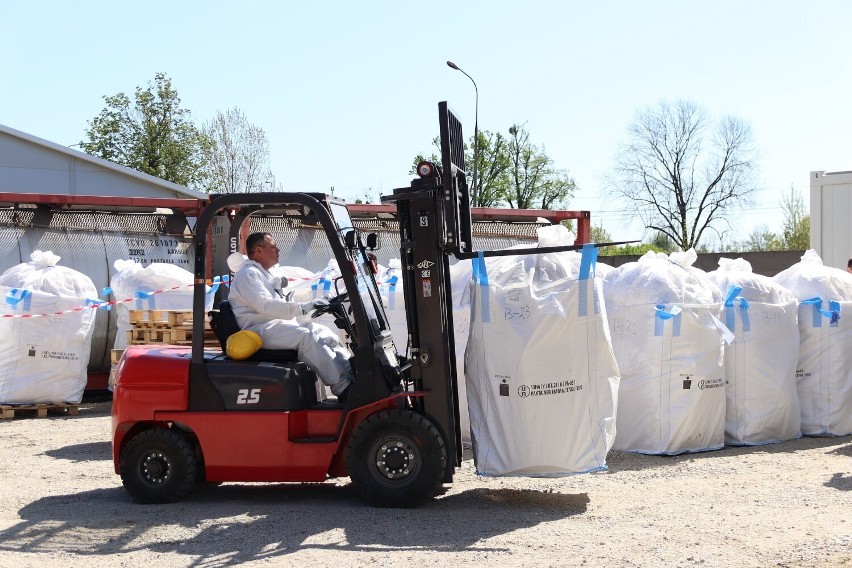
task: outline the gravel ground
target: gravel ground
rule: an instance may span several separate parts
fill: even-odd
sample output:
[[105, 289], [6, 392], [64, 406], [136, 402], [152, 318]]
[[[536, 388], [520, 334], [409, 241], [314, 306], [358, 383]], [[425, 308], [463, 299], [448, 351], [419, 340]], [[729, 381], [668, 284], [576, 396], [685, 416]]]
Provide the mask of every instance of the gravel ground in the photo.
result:
[[657, 457], [611, 452], [610, 472], [552, 480], [476, 477], [471, 459], [465, 460], [452, 486], [433, 502], [414, 510], [375, 509], [362, 505], [346, 482], [314, 484], [228, 484], [196, 490], [187, 501], [170, 505], [137, 505], [129, 499], [111, 462], [109, 402], [82, 404], [79, 416], [0, 420], [0, 566], [226, 566], [235, 565], [342, 566], [378, 564], [434, 565], [579, 566], [639, 566], [852, 567], [852, 437], [806, 438], [770, 446], [738, 448], [674, 457]]

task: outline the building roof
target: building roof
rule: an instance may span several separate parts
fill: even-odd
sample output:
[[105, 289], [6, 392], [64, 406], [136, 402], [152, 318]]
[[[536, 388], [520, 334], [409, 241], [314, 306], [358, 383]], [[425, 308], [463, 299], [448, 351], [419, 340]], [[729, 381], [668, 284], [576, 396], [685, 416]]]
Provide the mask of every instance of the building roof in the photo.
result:
[[0, 124], [0, 133], [67, 156], [70, 158], [132, 178], [141, 182], [167, 190], [177, 197], [183, 197], [199, 199], [206, 198], [207, 194], [190, 189], [186, 187], [112, 162], [38, 137], [4, 125]]

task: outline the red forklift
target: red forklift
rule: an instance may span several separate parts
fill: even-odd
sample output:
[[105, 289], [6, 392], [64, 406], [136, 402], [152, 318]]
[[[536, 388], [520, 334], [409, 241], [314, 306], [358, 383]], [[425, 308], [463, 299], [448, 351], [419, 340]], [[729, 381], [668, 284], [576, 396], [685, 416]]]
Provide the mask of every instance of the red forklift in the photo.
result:
[[[470, 208], [461, 124], [443, 101], [439, 106], [442, 164], [420, 163], [410, 187], [397, 189], [381, 201], [397, 204], [409, 345], [400, 352], [392, 338], [369, 253], [378, 246], [376, 234], [361, 235], [354, 227], [344, 202], [324, 194], [304, 193], [232, 194], [214, 197], [198, 217], [193, 244], [195, 257], [193, 339], [191, 348], [165, 345], [129, 346], [118, 364], [112, 411], [114, 469], [133, 499], [145, 503], [174, 502], [188, 496], [196, 483], [245, 482], [319, 482], [348, 475], [366, 501], [378, 506], [407, 507], [435, 495], [461, 464], [462, 454], [448, 256], [460, 258], [573, 250], [579, 246], [474, 253], [472, 245]], [[204, 349], [205, 287], [211, 273], [208, 240], [212, 220], [225, 212], [231, 218], [230, 239], [233, 248], [245, 223], [254, 215], [279, 215], [320, 227], [342, 272], [327, 305], [313, 314], [329, 313], [348, 336], [356, 378], [345, 403], [318, 395], [317, 376], [292, 350], [261, 350], [247, 360], [233, 360], [224, 353], [227, 337], [239, 329], [226, 300], [211, 315], [222, 350]]]

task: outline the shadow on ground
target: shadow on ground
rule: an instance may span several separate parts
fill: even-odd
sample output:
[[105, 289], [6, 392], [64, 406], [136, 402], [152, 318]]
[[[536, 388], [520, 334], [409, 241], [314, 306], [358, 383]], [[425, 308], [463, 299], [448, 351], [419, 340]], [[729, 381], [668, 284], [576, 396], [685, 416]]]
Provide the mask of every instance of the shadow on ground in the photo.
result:
[[743, 456], [758, 454], [792, 453], [820, 448], [837, 447], [831, 452], [847, 455], [852, 455], [852, 436], [834, 437], [816, 437], [809, 436], [779, 443], [754, 446], [726, 446], [721, 449], [703, 452], [685, 453], [671, 456], [665, 455], [650, 455], [619, 451], [610, 451], [607, 460], [610, 472], [647, 470], [659, 467], [667, 467], [688, 462], [722, 457]]
[[306, 549], [369, 551], [429, 550], [451, 552], [474, 548], [481, 551], [500, 550], [483, 543], [485, 539], [584, 513], [590, 500], [586, 494], [568, 494], [510, 489], [476, 489], [442, 497], [415, 509], [375, 509], [362, 504], [351, 485], [320, 484], [228, 485], [200, 488], [186, 501], [169, 505], [139, 505], [132, 502], [121, 487], [69, 495], [45, 497], [20, 509], [21, 522], [0, 532], [0, 550], [52, 553], [63, 550], [75, 550], [78, 554], [104, 556], [141, 550], [185, 555], [196, 566], [223, 566], [284, 556]]
[[97, 460], [112, 460], [112, 446], [110, 441], [103, 441], [101, 442], [92, 442], [72, 445], [43, 452], [45, 456], [77, 462]]

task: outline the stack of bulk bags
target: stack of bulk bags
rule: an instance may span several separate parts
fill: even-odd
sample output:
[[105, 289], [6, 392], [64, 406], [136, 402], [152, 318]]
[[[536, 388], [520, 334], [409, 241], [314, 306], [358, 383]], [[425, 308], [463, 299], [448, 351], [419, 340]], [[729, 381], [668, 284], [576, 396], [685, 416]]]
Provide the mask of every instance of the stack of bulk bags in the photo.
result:
[[724, 322], [736, 337], [725, 349], [726, 388], [727, 402], [725, 429], [725, 443], [735, 445], [756, 445], [793, 439], [801, 436], [801, 417], [795, 377], [799, 345], [798, 302], [791, 292], [768, 277], [752, 273], [752, 266], [746, 260], [720, 258], [718, 270], [708, 273], [708, 277], [716, 283], [724, 295]]
[[683, 253], [666, 254], [648, 252], [637, 261], [623, 265], [608, 274], [604, 288], [614, 351], [621, 375], [615, 449], [654, 454], [673, 454], [722, 448], [724, 444], [725, 409], [725, 377], [722, 340], [724, 324], [719, 320], [722, 296], [719, 288], [701, 270], [691, 267], [698, 255], [692, 250]]
[[846, 435], [852, 433], [852, 275], [840, 269], [824, 266], [821, 259], [814, 250], [809, 250], [802, 257], [801, 261], [774, 277], [775, 281], [790, 290], [799, 300], [799, 315], [800, 342], [796, 375], [798, 392], [801, 408], [801, 430], [804, 435]]
[[10, 404], [55, 403], [62, 402], [79, 403], [85, 390], [95, 312], [90, 306], [97, 303], [97, 289], [89, 277], [72, 269], [56, 265], [60, 258], [52, 253], [37, 250], [32, 253], [30, 262], [13, 267], [0, 275], [0, 293], [5, 301], [0, 306], [0, 373], [0, 403]]
[[476, 469], [482, 475], [560, 476], [606, 468], [605, 458], [614, 438], [616, 400], [619, 377], [611, 347], [599, 280], [592, 277], [596, 250], [590, 246], [584, 250], [578, 274], [570, 274], [571, 261], [559, 257], [565, 253], [503, 257], [487, 266], [481, 256], [474, 266], [471, 293], [471, 326], [465, 358], [465, 373]]
[[[131, 260], [115, 260], [114, 265], [116, 272], [111, 279], [110, 288], [117, 302], [116, 309], [117, 332], [114, 345], [114, 349], [124, 349], [127, 345], [127, 331], [131, 329], [129, 314], [130, 309], [147, 310], [180, 310], [191, 311], [193, 307], [193, 286], [194, 278], [192, 273], [176, 265], [165, 263], [152, 263], [146, 267]], [[207, 289], [205, 311], [212, 309], [213, 301], [218, 284]]]

